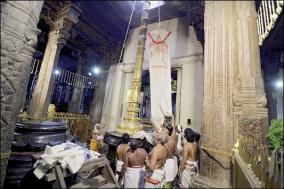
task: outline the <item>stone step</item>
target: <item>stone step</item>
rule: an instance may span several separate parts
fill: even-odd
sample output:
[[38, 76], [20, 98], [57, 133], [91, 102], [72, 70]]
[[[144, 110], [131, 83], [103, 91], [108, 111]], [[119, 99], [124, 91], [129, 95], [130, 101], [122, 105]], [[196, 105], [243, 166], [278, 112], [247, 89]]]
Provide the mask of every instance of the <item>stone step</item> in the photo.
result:
[[228, 188], [228, 186], [224, 186], [215, 181], [211, 180], [207, 178], [201, 177], [203, 176], [198, 176], [194, 181], [192, 185], [196, 188], [224, 188], [224, 187]]
[[81, 182], [71, 186], [71, 188], [92, 188], [97, 187], [95, 188], [102, 186], [106, 184], [106, 180], [103, 176], [99, 175], [98, 176], [88, 179], [85, 180], [85, 179], [81, 181]]
[[96, 188], [116, 188], [118, 187], [114, 184], [112, 183], [108, 183], [99, 187]]

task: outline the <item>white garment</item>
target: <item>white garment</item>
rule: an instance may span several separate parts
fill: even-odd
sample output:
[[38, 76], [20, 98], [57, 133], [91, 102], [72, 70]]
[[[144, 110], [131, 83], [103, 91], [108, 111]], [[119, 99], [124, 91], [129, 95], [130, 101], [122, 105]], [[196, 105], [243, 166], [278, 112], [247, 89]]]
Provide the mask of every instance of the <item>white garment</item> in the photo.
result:
[[148, 133], [143, 130], [142, 131], [138, 131], [137, 133], [133, 135], [133, 138], [138, 138], [143, 140], [145, 137], [147, 141], [148, 142], [153, 145], [155, 145], [155, 140], [153, 134], [154, 133]]
[[170, 158], [166, 160], [165, 167], [164, 166], [165, 176], [165, 182], [170, 182], [174, 180], [178, 172], [177, 156], [176, 158], [176, 156], [172, 156], [174, 157], [170, 159]]
[[182, 145], [182, 141], [184, 133], [177, 133], [178, 137], [177, 146], [178, 152], [181, 153], [182, 149], [183, 149], [181, 143]]
[[153, 179], [154, 181], [158, 181], [158, 183], [154, 184], [155, 183], [147, 182], [145, 179], [145, 183], [144, 187], [147, 188], [162, 188], [163, 185], [165, 180], [164, 181], [165, 177], [165, 171], [162, 169], [156, 169], [151, 173], [153, 174], [149, 176], [151, 180]]
[[188, 188], [192, 186], [192, 182], [193, 182], [196, 175], [196, 173], [194, 172], [192, 172], [186, 169], [185, 168], [182, 174], [181, 181], [181, 183], [184, 188]]
[[[66, 145], [68, 145], [68, 143], [62, 143], [64, 144], [57, 145], [53, 147], [47, 146], [45, 150], [46, 153], [42, 154], [40, 158], [33, 166], [37, 168], [33, 172], [37, 178], [40, 179], [46, 174], [48, 170], [55, 166], [55, 165], [58, 161], [60, 163], [62, 168], [64, 169], [68, 168], [71, 173], [73, 174], [79, 171], [80, 167], [81, 168], [85, 161], [85, 156], [83, 147], [77, 146], [70, 149], [65, 149]], [[97, 158], [98, 153], [93, 153], [95, 152], [90, 151], [90, 156], [91, 156], [89, 160], [96, 158]], [[61, 149], [61, 151], [58, 150]]]
[[193, 166], [197, 174], [198, 172], [199, 174], [199, 170], [198, 161], [191, 161], [187, 160], [186, 163], [186, 168], [187, 166], [190, 170], [191, 166]]
[[127, 167], [124, 177], [124, 188], [144, 188], [144, 182], [145, 170], [145, 166], [141, 167]]
[[123, 161], [117, 160], [116, 166], [116, 170], [117, 172], [121, 172], [122, 168], [122, 167], [124, 163]]
[[[116, 166], [116, 170], [115, 177], [117, 181], [119, 179], [119, 175], [118, 172], [121, 173], [122, 167], [124, 163], [123, 161], [117, 160]], [[123, 185], [123, 178], [120, 184]]]
[[171, 90], [171, 71], [170, 52], [168, 40], [168, 36], [169, 32], [164, 30], [155, 30], [148, 33], [150, 42], [149, 43], [149, 64], [150, 80], [151, 102], [151, 116], [155, 125], [159, 126], [163, 123], [164, 119], [163, 113], [167, 114], [167, 113], [171, 115], [172, 111]]

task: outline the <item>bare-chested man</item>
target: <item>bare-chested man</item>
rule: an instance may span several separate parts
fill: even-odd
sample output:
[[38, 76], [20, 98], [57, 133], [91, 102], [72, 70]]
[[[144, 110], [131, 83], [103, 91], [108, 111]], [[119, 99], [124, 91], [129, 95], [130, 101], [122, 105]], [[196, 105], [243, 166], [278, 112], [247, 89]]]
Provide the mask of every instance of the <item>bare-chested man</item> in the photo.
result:
[[148, 172], [146, 177], [145, 175], [145, 188], [161, 188], [163, 184], [165, 175], [164, 166], [165, 162], [167, 158], [167, 148], [163, 145], [167, 143], [168, 139], [168, 135], [165, 133], [161, 133], [158, 137], [157, 143], [155, 147], [154, 147], [146, 160], [146, 165], [149, 170], [149, 174]]
[[188, 128], [184, 130], [184, 135], [187, 141], [183, 148], [183, 155], [182, 160], [180, 166], [179, 172], [179, 176], [181, 180], [181, 187], [188, 188], [191, 186], [191, 181], [192, 183], [193, 179], [198, 172], [198, 161], [199, 147], [197, 143], [195, 142], [194, 142], [196, 137], [196, 133]]
[[128, 145], [130, 138], [128, 134], [126, 133], [125, 132], [122, 136], [122, 143], [117, 147], [116, 156], [116, 176], [117, 180], [118, 178], [121, 173], [122, 166], [125, 160], [126, 154], [129, 148], [129, 145]]
[[167, 148], [167, 157], [165, 165], [165, 182], [166, 182], [164, 187], [168, 188], [172, 188], [174, 183], [174, 181], [178, 172], [178, 160], [177, 155], [178, 157], [177, 142], [178, 138], [176, 134], [176, 129], [174, 116], [172, 116], [171, 120], [172, 122], [170, 126], [168, 123], [167, 127], [169, 131], [170, 135], [167, 143], [163, 145]]
[[147, 153], [143, 148], [139, 148], [139, 145], [137, 139], [131, 139], [130, 142], [130, 148], [126, 154], [125, 160], [123, 166], [119, 179], [120, 181], [123, 177], [124, 179], [124, 188], [144, 188], [145, 165], [145, 161], [146, 159]]

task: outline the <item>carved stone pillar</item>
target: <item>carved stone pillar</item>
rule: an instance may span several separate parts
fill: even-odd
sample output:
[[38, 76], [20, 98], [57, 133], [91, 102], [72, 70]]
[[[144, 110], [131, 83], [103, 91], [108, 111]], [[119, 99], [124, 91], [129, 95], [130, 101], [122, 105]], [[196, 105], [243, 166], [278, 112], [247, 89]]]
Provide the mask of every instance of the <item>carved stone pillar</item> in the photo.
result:
[[104, 53], [101, 65], [106, 65], [102, 68], [103, 72], [102, 70], [97, 77], [96, 83], [96, 87], [94, 93], [89, 112], [89, 116], [92, 122], [92, 124], [103, 122], [105, 123], [106, 115], [102, 115], [103, 108], [104, 104], [105, 92], [108, 74], [108, 71], [110, 67], [110, 65], [115, 64], [116, 64], [119, 58], [119, 51], [118, 51], [110, 46], [106, 46], [108, 47], [104, 50]]
[[0, 184], [2, 189], [4, 182], [7, 164], [10, 152], [11, 144], [13, 138], [17, 117], [20, 111], [20, 109], [24, 104], [26, 90], [30, 74], [29, 70], [31, 65], [33, 54], [35, 50], [34, 47], [37, 42], [37, 36], [40, 32], [37, 28], [40, 13], [44, 2], [42, 1], [3, 1], [1, 4], [1, 176]]
[[[205, 15], [204, 19], [205, 35], [204, 89], [203, 112], [202, 141], [202, 146], [221, 152], [228, 155], [222, 155], [209, 151], [201, 154], [201, 175], [218, 182], [226, 186], [230, 185], [230, 155], [234, 144], [238, 136], [238, 127], [243, 123], [247, 123], [246, 119], [254, 118], [263, 119], [263, 116], [267, 118], [266, 101], [261, 73], [259, 58], [259, 50], [257, 37], [255, 5], [253, 1], [205, 1]], [[265, 125], [262, 120], [262, 125]]]
[[50, 24], [51, 28], [50, 29], [48, 41], [46, 48], [39, 75], [35, 90], [32, 96], [31, 102], [29, 108], [29, 113], [31, 116], [36, 118], [47, 117], [47, 112], [50, 101], [51, 96], [52, 88], [54, 81], [53, 70], [57, 65], [61, 49], [66, 43], [70, 36], [69, 32], [74, 24], [78, 23], [81, 10], [74, 5], [68, 4], [60, 10], [55, 19], [55, 21]]
[[[95, 92], [90, 108], [89, 112], [89, 116], [92, 122], [92, 124], [99, 123], [104, 120], [104, 115], [102, 115], [102, 111], [103, 107], [105, 92], [105, 88], [107, 80], [108, 72], [106, 71], [102, 71], [97, 77], [96, 83]], [[106, 70], [108, 69], [103, 69]]]
[[[79, 81], [76, 81], [76, 83], [74, 87], [73, 86], [73, 91], [70, 103], [69, 102], [68, 112], [75, 113], [77, 114], [80, 113], [80, 108], [82, 100], [83, 93], [84, 89], [81, 85], [80, 87]], [[77, 74], [82, 75], [82, 69], [83, 65], [85, 65], [87, 60], [86, 57], [84, 57], [80, 56], [79, 58], [78, 56], [78, 61]]]

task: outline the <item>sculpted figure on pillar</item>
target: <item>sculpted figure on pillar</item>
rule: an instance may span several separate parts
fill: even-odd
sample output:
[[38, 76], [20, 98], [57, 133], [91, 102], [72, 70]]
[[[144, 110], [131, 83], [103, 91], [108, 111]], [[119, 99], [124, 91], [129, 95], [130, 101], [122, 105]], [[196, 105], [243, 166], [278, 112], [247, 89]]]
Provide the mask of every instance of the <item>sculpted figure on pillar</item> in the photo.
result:
[[30, 115], [35, 118], [43, 118], [47, 117], [47, 112], [50, 101], [53, 83], [54, 83], [53, 70], [57, 65], [59, 58], [60, 52], [63, 46], [66, 45], [66, 41], [70, 39], [70, 31], [73, 25], [79, 22], [79, 17], [82, 11], [76, 6], [74, 4], [66, 3], [53, 19], [49, 18], [48, 22], [50, 26], [50, 30], [49, 34], [48, 41], [43, 59], [38, 81], [34, 92], [32, 98], [28, 111]]

